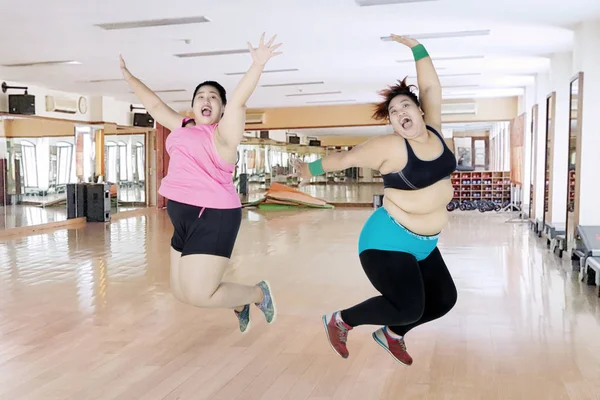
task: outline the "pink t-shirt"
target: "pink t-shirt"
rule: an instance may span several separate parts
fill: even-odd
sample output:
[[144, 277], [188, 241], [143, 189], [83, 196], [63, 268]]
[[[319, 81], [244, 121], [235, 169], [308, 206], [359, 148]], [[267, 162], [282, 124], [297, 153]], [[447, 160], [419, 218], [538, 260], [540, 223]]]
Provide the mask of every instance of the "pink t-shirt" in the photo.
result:
[[169, 134], [166, 141], [166, 149], [170, 157], [167, 176], [163, 178], [159, 190], [159, 194], [168, 199], [193, 206], [221, 209], [241, 208], [241, 203], [233, 182], [233, 172], [236, 165], [227, 162], [218, 154], [214, 142], [214, 134], [217, 124], [178, 128]]

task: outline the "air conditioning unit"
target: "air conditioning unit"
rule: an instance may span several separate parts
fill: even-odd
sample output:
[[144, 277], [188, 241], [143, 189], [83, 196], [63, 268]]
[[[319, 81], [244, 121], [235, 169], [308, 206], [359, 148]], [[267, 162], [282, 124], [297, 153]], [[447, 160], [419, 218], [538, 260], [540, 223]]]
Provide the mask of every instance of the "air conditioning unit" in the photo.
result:
[[77, 100], [62, 98], [51, 96], [46, 96], [46, 111], [49, 112], [65, 113], [70, 114], [77, 114]]
[[443, 103], [441, 111], [442, 115], [470, 115], [477, 114], [477, 107], [475, 102], [469, 102], [465, 103]]
[[246, 116], [246, 123], [249, 124], [263, 124], [264, 122], [264, 113], [248, 113]]

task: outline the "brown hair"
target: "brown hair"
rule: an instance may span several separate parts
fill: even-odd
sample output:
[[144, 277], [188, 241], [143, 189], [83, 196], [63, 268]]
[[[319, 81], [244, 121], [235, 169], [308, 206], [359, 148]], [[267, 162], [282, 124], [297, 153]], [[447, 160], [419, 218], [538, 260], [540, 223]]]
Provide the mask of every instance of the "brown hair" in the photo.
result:
[[406, 85], [407, 76], [402, 81], [398, 81], [398, 84], [392, 86], [388, 86], [388, 88], [381, 91], [378, 93], [385, 99], [375, 106], [375, 110], [372, 117], [377, 120], [383, 120], [388, 119], [390, 102], [397, 96], [404, 95], [408, 97], [419, 107], [420, 107], [419, 99], [412, 89], [418, 89], [415, 85]]

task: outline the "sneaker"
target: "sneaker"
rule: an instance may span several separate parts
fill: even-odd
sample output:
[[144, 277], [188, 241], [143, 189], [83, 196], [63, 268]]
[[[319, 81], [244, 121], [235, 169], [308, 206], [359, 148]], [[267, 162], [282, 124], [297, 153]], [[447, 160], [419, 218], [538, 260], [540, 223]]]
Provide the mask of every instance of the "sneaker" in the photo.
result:
[[410, 355], [408, 354], [404, 340], [405, 339], [398, 339], [394, 338], [389, 335], [386, 327], [383, 327], [373, 333], [372, 335], [375, 341], [382, 347], [398, 362], [403, 364], [407, 366], [411, 365], [413, 361]]
[[275, 321], [277, 311], [275, 303], [269, 284], [265, 281], [262, 281], [257, 284], [261, 289], [264, 295], [264, 299], [261, 303], [257, 303], [256, 306], [264, 313], [267, 323], [271, 323]]
[[330, 344], [333, 350], [339, 355], [344, 358], [349, 358], [349, 353], [346, 344], [349, 330], [353, 329], [341, 320], [337, 320], [336, 315], [337, 317], [338, 312], [334, 312], [336, 313], [324, 315], [322, 318], [328, 338]]
[[249, 329], [251, 324], [250, 317], [250, 306], [246, 304], [241, 312], [234, 310], [234, 312], [239, 322], [240, 332], [244, 333]]

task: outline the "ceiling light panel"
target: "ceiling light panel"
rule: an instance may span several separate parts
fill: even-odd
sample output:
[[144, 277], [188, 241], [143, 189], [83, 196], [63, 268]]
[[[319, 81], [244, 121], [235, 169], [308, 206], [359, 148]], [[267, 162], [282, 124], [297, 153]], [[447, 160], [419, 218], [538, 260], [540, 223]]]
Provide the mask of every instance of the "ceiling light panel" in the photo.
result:
[[51, 61], [35, 62], [29, 63], [7, 64], [2, 66], [5, 67], [25, 67], [42, 66], [46, 66], [69, 65], [80, 65], [81, 63], [77, 61], [71, 60], [67, 60], [69, 61]]
[[210, 20], [203, 16], [195, 16], [193, 17], [188, 17], [165, 19], [145, 20], [114, 23], [98, 24], [96, 26], [106, 30], [120, 30], [140, 28], [171, 26], [176, 26], [210, 22]]
[[[471, 37], [484, 36], [490, 36], [490, 30], [474, 30], [472, 31], [463, 31], [449, 32], [429, 33], [425, 33], [413, 35], [404, 34], [398, 36], [404, 36], [419, 40], [434, 39], [457, 38]], [[391, 36], [386, 36], [379, 38], [383, 41], [392, 41]]]
[[269, 84], [261, 85], [261, 87], [266, 87], [264, 88], [273, 87], [280, 87], [295, 86], [316, 85], [324, 84], [324, 82], [323, 81], [320, 81], [316, 82], [307, 82], [289, 83], [273, 84]]
[[187, 53], [177, 54], [174, 55], [175, 57], [184, 58], [209, 57], [214, 56], [233, 55], [249, 53], [249, 49], [235, 49], [233, 50], [224, 50], [204, 52]]
[[[280, 73], [291, 72], [295, 72], [300, 71], [297, 69], [278, 69], [274, 70], [266, 70], [262, 71], [263, 75], [265, 73]], [[242, 71], [244, 72], [236, 72], [226, 73], [224, 74], [230, 76], [239, 75], [245, 75], [247, 71]]]

